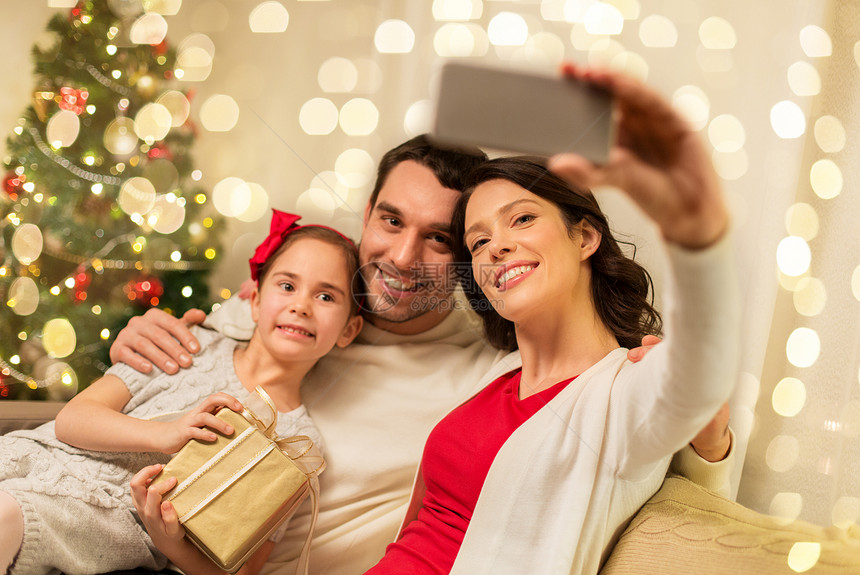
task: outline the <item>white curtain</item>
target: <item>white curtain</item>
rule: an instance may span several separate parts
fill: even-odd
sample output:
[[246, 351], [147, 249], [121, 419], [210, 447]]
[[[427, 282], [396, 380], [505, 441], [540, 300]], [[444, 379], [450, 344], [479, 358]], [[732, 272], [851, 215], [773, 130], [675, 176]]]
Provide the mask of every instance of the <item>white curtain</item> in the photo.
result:
[[740, 503], [789, 519], [798, 517], [824, 525], [846, 525], [860, 518], [860, 344], [860, 188], [860, 69], [860, 2], [833, 1], [829, 3], [824, 26], [832, 41], [832, 55], [819, 57], [821, 88], [808, 117], [802, 161], [784, 168], [800, 173], [794, 204], [786, 214], [782, 247], [786, 253], [808, 249], [812, 259], [807, 270], [791, 269], [797, 262], [786, 255], [785, 266], [793, 275], [782, 273], [761, 381], [761, 391], [739, 493]]

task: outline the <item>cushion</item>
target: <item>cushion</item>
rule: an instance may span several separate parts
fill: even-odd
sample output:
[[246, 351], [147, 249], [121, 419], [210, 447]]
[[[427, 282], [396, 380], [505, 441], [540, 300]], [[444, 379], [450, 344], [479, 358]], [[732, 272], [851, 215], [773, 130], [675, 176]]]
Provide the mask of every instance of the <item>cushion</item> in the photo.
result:
[[737, 575], [745, 573], [789, 574], [802, 573], [829, 575], [860, 573], [860, 528], [853, 524], [847, 531], [833, 527], [825, 528], [802, 521], [786, 522], [756, 512], [706, 489], [682, 477], [668, 476], [661, 488], [634, 517], [619, 539], [600, 575], [685, 575], [701, 573], [716, 575]]

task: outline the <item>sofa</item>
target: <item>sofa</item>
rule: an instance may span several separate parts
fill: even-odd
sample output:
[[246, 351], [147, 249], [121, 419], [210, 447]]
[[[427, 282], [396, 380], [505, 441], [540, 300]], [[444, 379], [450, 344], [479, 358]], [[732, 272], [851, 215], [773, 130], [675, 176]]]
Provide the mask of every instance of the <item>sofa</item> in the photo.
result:
[[[860, 575], [860, 529], [855, 524], [848, 529], [826, 528], [801, 521], [785, 522], [749, 509], [678, 475], [669, 475], [660, 489], [633, 518], [612, 551], [599, 575], [771, 575], [805, 573], [813, 575]], [[13, 429], [32, 427], [55, 416], [62, 404], [50, 402], [0, 402], [0, 433]], [[153, 574], [145, 570], [134, 570], [110, 575]]]
[[860, 574], [860, 528], [854, 525], [844, 531], [835, 527], [825, 528], [802, 521], [788, 523], [756, 512], [706, 489], [682, 477], [669, 475], [659, 490], [634, 517], [619, 539], [599, 575], [706, 575], [787, 574], [806, 573], [818, 575], [839, 575]]

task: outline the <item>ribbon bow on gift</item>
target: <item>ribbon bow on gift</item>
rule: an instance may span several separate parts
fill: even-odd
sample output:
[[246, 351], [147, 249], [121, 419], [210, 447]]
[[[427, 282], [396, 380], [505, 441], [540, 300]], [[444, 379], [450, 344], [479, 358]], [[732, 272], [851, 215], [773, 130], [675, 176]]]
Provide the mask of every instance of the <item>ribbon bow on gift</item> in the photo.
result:
[[297, 573], [307, 573], [309, 560], [310, 546], [318, 516], [319, 502], [319, 474], [323, 472], [326, 466], [325, 461], [318, 447], [311, 438], [302, 435], [285, 438], [279, 438], [276, 431], [277, 411], [273, 401], [261, 386], [256, 386], [256, 394], [251, 394], [245, 401], [241, 415], [263, 433], [268, 439], [272, 440], [283, 453], [287, 455], [300, 470], [307, 475], [310, 489], [312, 512], [310, 527], [297, 564]]
[[235, 437], [226, 445], [166, 494], [168, 500], [172, 501], [228, 456], [238, 446], [251, 437], [255, 431], [261, 432], [270, 443], [268, 447], [256, 453], [252, 459], [206, 495], [202, 500], [196, 500], [180, 514], [179, 522], [184, 525], [270, 453], [276, 449], [281, 451], [307, 479], [312, 506], [311, 524], [297, 566], [297, 573], [307, 574], [310, 546], [318, 515], [319, 501], [319, 485], [318, 476], [325, 468], [325, 462], [318, 447], [308, 436], [279, 437], [276, 430], [277, 418], [277, 410], [272, 400], [262, 387], [257, 386], [254, 394], [250, 394], [239, 414], [250, 423], [250, 427]]

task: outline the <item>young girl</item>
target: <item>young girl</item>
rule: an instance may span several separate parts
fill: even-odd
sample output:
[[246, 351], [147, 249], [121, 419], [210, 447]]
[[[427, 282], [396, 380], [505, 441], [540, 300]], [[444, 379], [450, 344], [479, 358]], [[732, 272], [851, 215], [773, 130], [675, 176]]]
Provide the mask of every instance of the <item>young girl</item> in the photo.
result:
[[[689, 442], [728, 398], [736, 376], [738, 319], [727, 212], [706, 154], [695, 137], [663, 98], [633, 80], [607, 73], [586, 73], [570, 68], [568, 73], [605, 87], [616, 97], [620, 113], [619, 142], [605, 167], [595, 167], [578, 157], [564, 157], [553, 165], [568, 181], [548, 172], [542, 162], [527, 158], [500, 158], [478, 167], [456, 209], [453, 225], [457, 261], [471, 262], [471, 272], [463, 278], [464, 290], [483, 319], [486, 336], [497, 348], [521, 355], [522, 369], [511, 370], [502, 359], [496, 380], [443, 419], [428, 437], [413, 501], [417, 502], [397, 540], [369, 574], [596, 574], [611, 547], [633, 514], [661, 485], [673, 453]], [[659, 331], [662, 320], [648, 302], [650, 279], [643, 268], [623, 254], [587, 185], [618, 184], [658, 223], [667, 242], [674, 281], [666, 340], [639, 363], [629, 363], [624, 347], [636, 346], [644, 334]]]
[[[229, 434], [233, 430], [213, 415], [222, 406], [241, 411], [241, 401], [262, 384], [280, 412], [277, 430], [281, 436], [308, 435], [318, 444], [322, 441], [300, 400], [300, 382], [316, 361], [335, 346], [348, 346], [363, 325], [355, 299], [358, 265], [357, 252], [351, 241], [329, 227], [297, 225], [298, 216], [275, 211], [270, 234], [249, 262], [257, 286], [252, 297], [252, 312], [258, 328], [245, 348], [215, 332], [195, 327], [206, 352], [196, 357], [194, 368], [172, 376], [159, 372], [145, 376], [120, 363], [69, 402], [55, 420], [31, 431], [18, 431], [0, 437], [0, 572], [12, 563], [11, 573], [43, 573], [55, 568], [68, 573], [96, 573], [136, 567], [162, 569], [167, 561], [136, 518], [128, 485], [133, 474], [145, 466], [164, 463], [190, 439], [214, 440], [214, 430]], [[172, 423], [148, 419], [160, 414], [191, 409]], [[262, 562], [274, 543], [267, 542], [253, 559]]]

